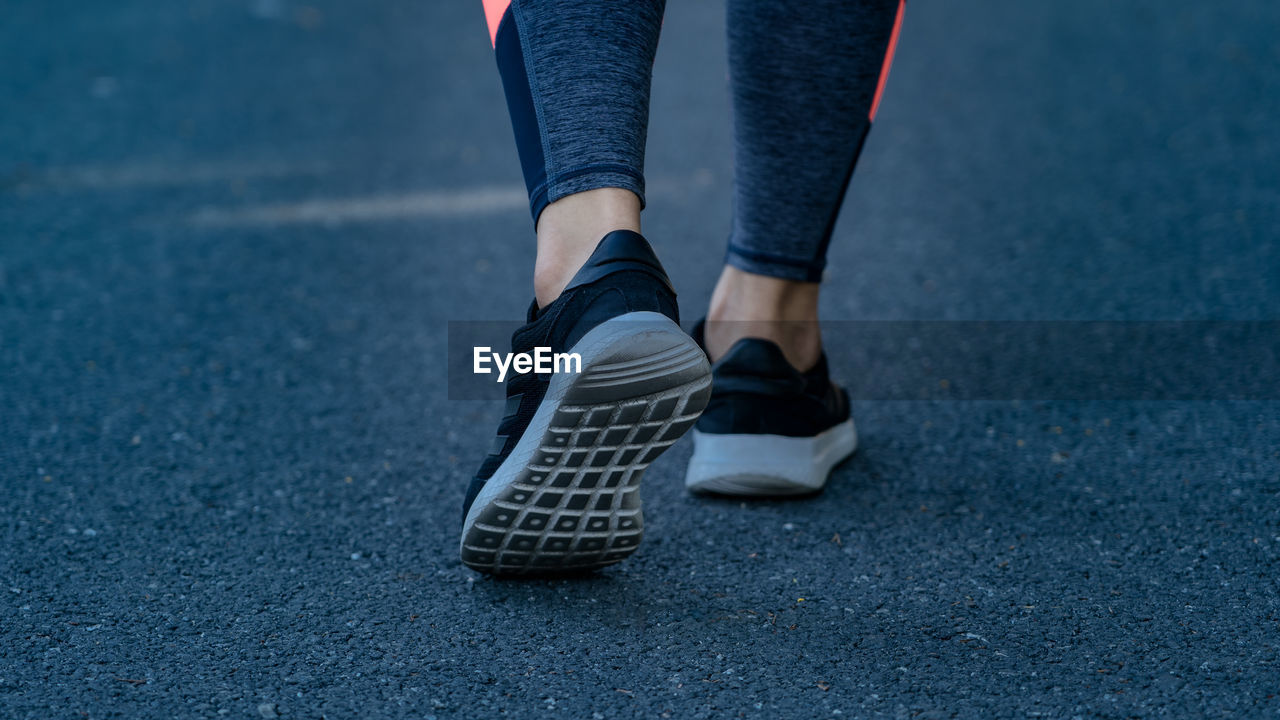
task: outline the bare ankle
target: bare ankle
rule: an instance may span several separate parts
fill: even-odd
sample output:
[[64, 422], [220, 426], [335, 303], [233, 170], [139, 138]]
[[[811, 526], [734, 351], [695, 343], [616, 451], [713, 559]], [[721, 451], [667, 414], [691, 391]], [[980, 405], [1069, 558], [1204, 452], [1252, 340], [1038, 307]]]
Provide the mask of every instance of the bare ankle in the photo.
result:
[[615, 230], [625, 229], [640, 232], [640, 200], [632, 191], [615, 188], [600, 188], [564, 197], [548, 205], [539, 216], [537, 228], [538, 247], [534, 273], [535, 296], [540, 307], [544, 307], [555, 300], [592, 253], [603, 236]]
[[799, 370], [808, 370], [818, 362], [822, 349], [818, 318], [819, 285], [752, 274], [726, 265], [713, 294], [705, 329], [705, 341], [712, 360], [717, 360], [739, 340], [746, 337], [762, 338], [777, 343], [790, 363]]

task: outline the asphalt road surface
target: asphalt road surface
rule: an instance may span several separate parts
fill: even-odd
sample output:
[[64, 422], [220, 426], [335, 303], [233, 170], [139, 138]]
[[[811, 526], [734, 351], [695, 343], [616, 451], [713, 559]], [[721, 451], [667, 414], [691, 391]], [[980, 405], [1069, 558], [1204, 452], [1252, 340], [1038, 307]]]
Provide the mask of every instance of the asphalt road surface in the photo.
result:
[[[687, 441], [663, 456], [645, 479], [647, 541], [630, 561], [583, 580], [495, 581], [461, 567], [456, 552], [459, 502], [501, 412], [498, 403], [449, 399], [443, 369], [449, 320], [518, 320], [531, 295], [532, 237], [517, 160], [479, 2], [19, 0], [5, 4], [0, 42], [0, 718], [697, 717], [1274, 717], [1280, 714], [1280, 402], [1232, 395], [1189, 401], [1111, 397], [857, 402], [862, 448], [816, 499], [749, 503], [688, 497], [680, 486]], [[912, 0], [886, 95], [833, 246], [824, 313], [832, 320], [1276, 320], [1280, 309], [1280, 3]], [[648, 169], [652, 190], [645, 230], [669, 265], [691, 319], [706, 305], [728, 231], [730, 151], [721, 3], [671, 2], [657, 61]], [[829, 331], [833, 354], [857, 348], [858, 336]]]

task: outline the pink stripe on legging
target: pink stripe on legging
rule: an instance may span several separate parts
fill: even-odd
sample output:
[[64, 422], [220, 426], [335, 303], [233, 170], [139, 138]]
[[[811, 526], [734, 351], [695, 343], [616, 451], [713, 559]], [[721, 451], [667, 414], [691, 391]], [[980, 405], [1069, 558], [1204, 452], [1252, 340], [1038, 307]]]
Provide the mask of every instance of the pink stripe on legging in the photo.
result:
[[511, 0], [482, 0], [487, 24], [491, 40], [491, 44], [496, 46], [496, 34], [501, 20], [503, 16], [510, 4]]
[[905, 6], [905, 0], [900, 0], [890, 40], [880, 74], [878, 84], [869, 113], [869, 121], [874, 121], [883, 93], [895, 53], [901, 27]]

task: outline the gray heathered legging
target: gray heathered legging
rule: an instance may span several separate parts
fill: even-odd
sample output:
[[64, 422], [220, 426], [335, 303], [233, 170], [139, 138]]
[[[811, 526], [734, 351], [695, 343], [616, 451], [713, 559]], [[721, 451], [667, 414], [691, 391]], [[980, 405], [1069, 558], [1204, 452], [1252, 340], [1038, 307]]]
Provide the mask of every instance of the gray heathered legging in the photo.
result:
[[[820, 281], [831, 232], [855, 164], [874, 115], [900, 25], [903, 0], [728, 0], [729, 61], [734, 109], [734, 209], [726, 262], [745, 271], [793, 280]], [[535, 221], [547, 204], [573, 193], [607, 186], [632, 190], [644, 201], [643, 165], [651, 72], [666, 0], [484, 0]]]

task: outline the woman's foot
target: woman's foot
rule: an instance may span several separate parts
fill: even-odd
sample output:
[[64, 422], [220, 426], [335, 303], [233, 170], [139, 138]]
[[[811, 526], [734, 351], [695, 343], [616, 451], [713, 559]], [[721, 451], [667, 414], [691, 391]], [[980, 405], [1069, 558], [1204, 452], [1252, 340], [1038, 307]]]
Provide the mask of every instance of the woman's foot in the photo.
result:
[[823, 487], [832, 468], [854, 452], [858, 442], [846, 392], [831, 382], [817, 322], [818, 285], [755, 275], [727, 266], [714, 293], [708, 320], [695, 329], [694, 336], [712, 358], [713, 390], [709, 405], [694, 429], [695, 450], [686, 474], [686, 487], [695, 492], [757, 496], [780, 496], [815, 493]]
[[521, 373], [507, 382], [507, 408], [490, 453], [472, 482], [464, 502], [460, 555], [466, 566], [492, 574], [524, 574], [589, 570], [618, 562], [634, 552], [644, 531], [638, 483], [648, 465], [692, 426], [710, 396], [710, 372], [704, 352], [679, 328], [675, 294], [651, 247], [638, 233], [624, 230], [608, 233], [550, 304], [533, 303], [527, 324], [513, 335], [513, 352], [532, 353], [535, 348], [579, 355], [578, 366], [550, 374]]

